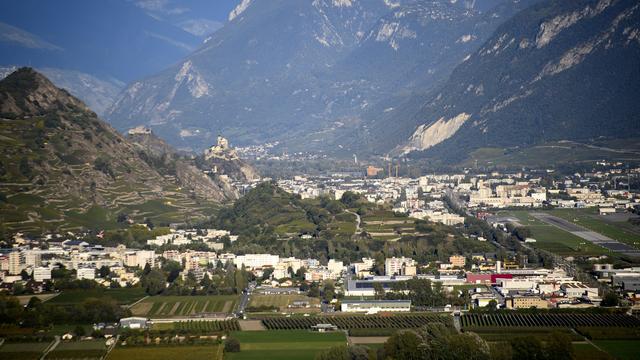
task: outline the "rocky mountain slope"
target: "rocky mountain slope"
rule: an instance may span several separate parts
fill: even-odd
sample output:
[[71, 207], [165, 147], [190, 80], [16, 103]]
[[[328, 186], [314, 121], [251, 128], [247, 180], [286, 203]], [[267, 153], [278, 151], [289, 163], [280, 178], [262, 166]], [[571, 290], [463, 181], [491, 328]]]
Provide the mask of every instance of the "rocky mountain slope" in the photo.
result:
[[[37, 68], [37, 71], [46, 76], [54, 85], [67, 91], [82, 100], [85, 104], [99, 115], [102, 115], [113, 103], [126, 84], [113, 78], [102, 79], [92, 75], [78, 71], [59, 69], [46, 67], [44, 68]], [[4, 78], [20, 67], [13, 65], [11, 66], [0, 66], [0, 80]]]
[[483, 147], [524, 147], [554, 140], [586, 140], [599, 137], [623, 138], [640, 134], [640, 104], [638, 98], [640, 88], [640, 4], [632, 0], [583, 0], [579, 1], [545, 1], [521, 12], [500, 27], [488, 41], [455, 70], [445, 85], [432, 95], [423, 99], [423, 107], [413, 119], [417, 127], [398, 152], [423, 151], [418, 155], [455, 161], [464, 159], [470, 151]]
[[[121, 135], [101, 120], [79, 100], [64, 90], [57, 88], [45, 77], [29, 68], [20, 68], [0, 82], [0, 217], [3, 229], [41, 232], [62, 227], [108, 228], [116, 226], [117, 215], [125, 214], [139, 222], [148, 217], [162, 223], [179, 222], [210, 213], [217, 202], [237, 196], [228, 187], [215, 183], [187, 179], [181, 172], [196, 173], [186, 165], [175, 165], [175, 174], [144, 160], [142, 148]], [[208, 196], [198, 196], [208, 192]]]
[[243, 1], [230, 17], [230, 22], [211, 37], [206, 44], [177, 64], [156, 75], [131, 83], [106, 116], [117, 129], [123, 129], [144, 124], [179, 148], [203, 149], [214, 142], [215, 134], [222, 133], [242, 144], [278, 140], [289, 148], [351, 151], [360, 150], [363, 141], [352, 143], [352, 136], [368, 138], [368, 119], [362, 116], [373, 107], [376, 115], [393, 112], [394, 104], [382, 108], [373, 105], [397, 95], [402, 99], [416, 90], [424, 91], [445, 80], [453, 68], [488, 38], [494, 29], [514, 13], [534, 1], [493, 0], [484, 2], [459, 1], [403, 0], [342, 1], [328, 0], [299, 1], [295, 0]]

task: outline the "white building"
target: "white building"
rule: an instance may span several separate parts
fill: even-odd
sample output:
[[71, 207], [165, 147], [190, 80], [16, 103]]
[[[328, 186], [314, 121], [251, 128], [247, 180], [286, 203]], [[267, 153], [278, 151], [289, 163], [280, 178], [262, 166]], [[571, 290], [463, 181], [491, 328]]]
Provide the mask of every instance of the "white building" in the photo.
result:
[[51, 280], [51, 268], [47, 267], [35, 267], [33, 271], [33, 275], [34, 281], [39, 282], [43, 282], [49, 280]]
[[36, 267], [41, 265], [41, 251], [38, 249], [34, 249], [30, 250], [25, 250], [24, 253], [24, 257], [25, 265], [28, 267]]
[[385, 259], [385, 276], [404, 275], [416, 275], [416, 264], [415, 260], [405, 257], [401, 257], [399, 258], [395, 257]]
[[344, 269], [344, 265], [342, 261], [337, 261], [333, 259], [329, 259], [327, 267], [330, 272], [334, 274], [340, 274], [343, 270]]
[[355, 300], [343, 300], [341, 304], [341, 311], [349, 313], [363, 313], [374, 314], [380, 312], [409, 312], [411, 308], [411, 300], [361, 300], [363, 301]]
[[25, 268], [24, 256], [23, 255], [20, 251], [13, 251], [9, 253], [9, 274], [13, 275], [17, 275], [21, 273]]
[[83, 279], [94, 280], [95, 278], [95, 269], [93, 268], [80, 268], [75, 271], [77, 271], [77, 275], [76, 276], [78, 280]]
[[233, 261], [235, 265], [239, 268], [243, 266], [251, 269], [267, 267], [274, 267], [278, 264], [279, 260], [279, 255], [263, 254], [247, 254], [237, 256]]

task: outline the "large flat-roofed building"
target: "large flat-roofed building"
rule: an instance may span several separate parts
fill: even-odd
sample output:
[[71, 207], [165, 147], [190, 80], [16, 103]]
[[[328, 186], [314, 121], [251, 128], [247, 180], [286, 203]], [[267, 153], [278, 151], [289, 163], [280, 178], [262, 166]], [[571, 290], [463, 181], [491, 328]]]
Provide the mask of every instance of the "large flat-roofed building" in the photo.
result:
[[361, 300], [363, 301], [355, 300], [344, 300], [341, 304], [341, 312], [360, 313], [396, 312], [409, 312], [411, 308], [411, 300]]
[[375, 276], [364, 279], [348, 279], [345, 288], [345, 296], [375, 296], [375, 284], [380, 284], [385, 291], [391, 291], [393, 288], [393, 284], [397, 284], [399, 282], [405, 282], [414, 278], [429, 280], [433, 283], [438, 282], [445, 286], [465, 285], [466, 279], [457, 277], [457, 275], [438, 275], [421, 274], [414, 276]]
[[279, 260], [279, 255], [263, 254], [246, 254], [237, 256], [233, 261], [236, 266], [240, 267], [244, 266], [246, 268], [253, 269], [267, 267], [274, 267], [278, 264]]
[[147, 318], [139, 317], [127, 317], [129, 318], [124, 318], [120, 319], [119, 323], [121, 328], [138, 329], [144, 329], [148, 328], [149, 324], [149, 322]]
[[515, 296], [506, 299], [505, 303], [507, 309], [517, 309], [540, 308], [544, 309], [548, 307], [548, 302], [540, 297], [538, 296]]
[[348, 296], [375, 296], [375, 289], [374, 285], [379, 284], [386, 291], [390, 291], [392, 288], [392, 284], [399, 282], [406, 281], [412, 278], [410, 277], [393, 277], [382, 276], [359, 280], [355, 280], [351, 279], [347, 280], [345, 295]]
[[598, 297], [598, 288], [591, 287], [587, 285], [579, 283], [580, 284], [563, 284], [561, 287], [565, 293], [567, 297], [572, 298], [577, 298], [581, 297], [586, 296], [590, 298], [594, 297]]

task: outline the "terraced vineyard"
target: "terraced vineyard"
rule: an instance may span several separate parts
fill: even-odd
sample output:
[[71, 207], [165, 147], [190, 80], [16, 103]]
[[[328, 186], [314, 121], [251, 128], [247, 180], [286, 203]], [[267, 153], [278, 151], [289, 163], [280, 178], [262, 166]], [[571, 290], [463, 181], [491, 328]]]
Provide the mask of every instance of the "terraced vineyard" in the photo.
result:
[[466, 314], [461, 317], [461, 324], [463, 328], [504, 327], [640, 327], [640, 319], [635, 317], [622, 314], [598, 314], [576, 313], [565, 313], [525, 314], [510, 313], [508, 314]]
[[416, 314], [414, 315], [378, 316], [345, 316], [323, 317], [301, 317], [279, 318], [269, 318], [262, 320], [265, 327], [270, 330], [299, 330], [308, 329], [312, 326], [319, 324], [332, 324], [341, 329], [381, 329], [385, 328], [402, 329], [417, 328], [434, 322], [438, 322], [453, 326], [451, 317], [432, 314]]

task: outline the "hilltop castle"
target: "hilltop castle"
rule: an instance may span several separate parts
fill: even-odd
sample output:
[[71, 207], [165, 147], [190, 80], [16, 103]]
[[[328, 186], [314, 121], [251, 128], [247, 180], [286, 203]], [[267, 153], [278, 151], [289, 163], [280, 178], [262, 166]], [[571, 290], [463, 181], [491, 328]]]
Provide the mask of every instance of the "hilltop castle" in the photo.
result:
[[234, 159], [238, 158], [237, 154], [235, 150], [229, 146], [228, 140], [220, 135], [218, 135], [216, 144], [205, 150], [204, 154], [206, 159], [217, 158]]

